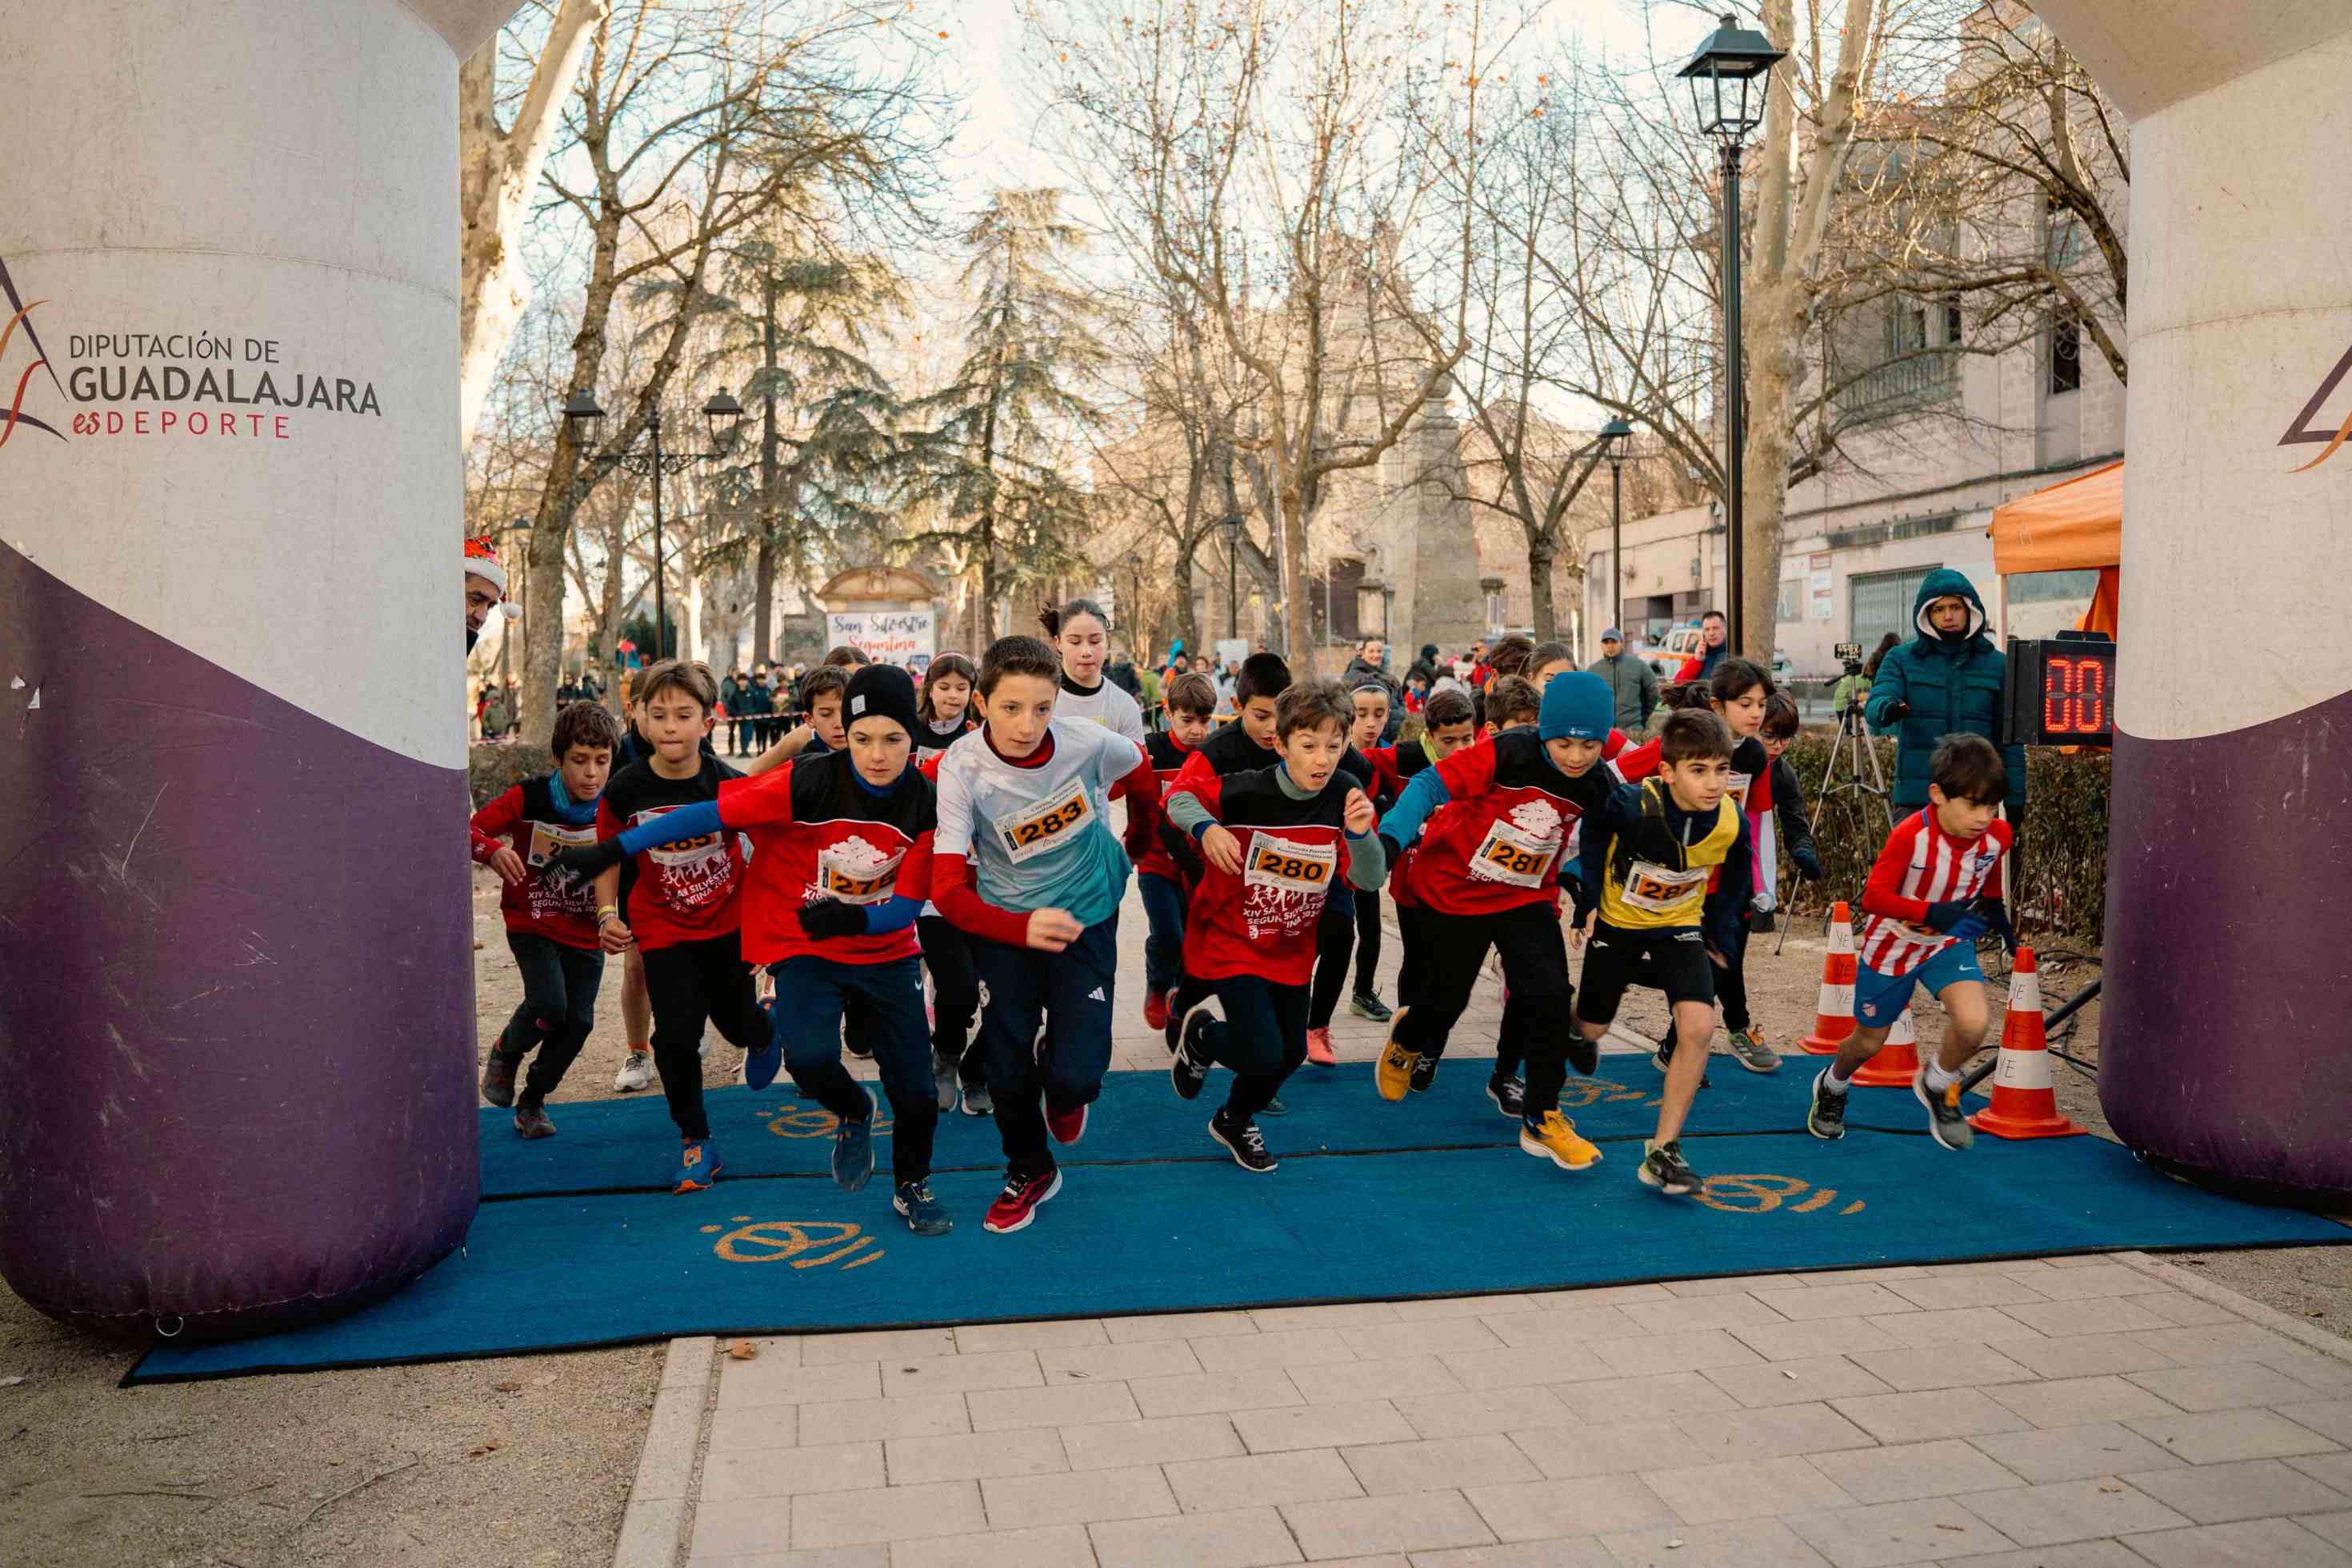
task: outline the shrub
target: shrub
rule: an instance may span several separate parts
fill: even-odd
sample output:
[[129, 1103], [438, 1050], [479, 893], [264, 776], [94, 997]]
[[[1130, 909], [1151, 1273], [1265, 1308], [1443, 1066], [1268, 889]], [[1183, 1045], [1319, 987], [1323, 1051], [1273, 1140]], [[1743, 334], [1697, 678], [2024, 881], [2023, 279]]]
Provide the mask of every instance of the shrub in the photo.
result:
[[[2020, 930], [2097, 943], [2104, 932], [2110, 770], [2107, 752], [2028, 747], [2028, 812], [2019, 857], [2025, 879], [2012, 912]], [[1808, 728], [1785, 753], [1818, 816], [1815, 840], [1828, 876], [1822, 883], [1798, 883], [1783, 854], [1780, 887], [1796, 912], [1818, 914], [1832, 900], [1843, 899], [1856, 906], [1888, 826], [1876, 800], [1849, 791], [1824, 804], [1820, 798], [1831, 733]], [[1872, 740], [1885, 777], [1894, 779], [1895, 748], [1892, 738]], [[1839, 783], [1851, 779], [1854, 757], [1850, 750], [1840, 758]]]

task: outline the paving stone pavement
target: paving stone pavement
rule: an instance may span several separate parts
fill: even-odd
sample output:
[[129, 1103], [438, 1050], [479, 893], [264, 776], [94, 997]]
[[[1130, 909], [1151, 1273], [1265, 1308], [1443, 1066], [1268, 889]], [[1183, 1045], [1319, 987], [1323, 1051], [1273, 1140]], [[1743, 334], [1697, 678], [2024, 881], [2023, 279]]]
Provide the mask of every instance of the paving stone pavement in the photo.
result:
[[[714, 1354], [710, 1340], [676, 1341], [616, 1556], [616, 1568], [1222, 1568], [1312, 1562], [1383, 1568], [1863, 1568], [1949, 1562], [1977, 1568], [2352, 1568], [2352, 1347], [2141, 1254], [1670, 1282], [1551, 1293], [761, 1339], [751, 1361]], [[1490, 1054], [1502, 997], [1490, 971], [1457, 1035], [1459, 1055]], [[1123, 1004], [1113, 1068], [1164, 1071], [1163, 1047]], [[1342, 1060], [1375, 1057], [1384, 1031], [1341, 1010], [1333, 1037]], [[1131, 900], [1122, 925], [1123, 973], [1140, 975], [1142, 921]], [[1394, 931], [1383, 952], [1382, 992], [1393, 998]]]

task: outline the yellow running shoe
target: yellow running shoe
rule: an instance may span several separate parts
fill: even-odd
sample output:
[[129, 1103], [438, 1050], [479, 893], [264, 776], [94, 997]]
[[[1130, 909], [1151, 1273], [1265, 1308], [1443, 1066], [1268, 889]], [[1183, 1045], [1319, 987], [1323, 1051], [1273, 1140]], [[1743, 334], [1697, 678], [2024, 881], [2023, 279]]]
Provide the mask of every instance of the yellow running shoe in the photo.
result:
[[1527, 1153], [1547, 1158], [1565, 1171], [1582, 1171], [1604, 1158], [1597, 1146], [1576, 1133], [1573, 1123], [1557, 1110], [1545, 1112], [1538, 1123], [1522, 1122], [1518, 1145]]
[[[1376, 1085], [1380, 1095], [1384, 1100], [1398, 1101], [1405, 1098], [1414, 1071], [1421, 1060], [1420, 1055], [1404, 1047], [1394, 1039], [1393, 1029], [1376, 1067]], [[1406, 1011], [1400, 1007], [1396, 1016], [1401, 1020]]]

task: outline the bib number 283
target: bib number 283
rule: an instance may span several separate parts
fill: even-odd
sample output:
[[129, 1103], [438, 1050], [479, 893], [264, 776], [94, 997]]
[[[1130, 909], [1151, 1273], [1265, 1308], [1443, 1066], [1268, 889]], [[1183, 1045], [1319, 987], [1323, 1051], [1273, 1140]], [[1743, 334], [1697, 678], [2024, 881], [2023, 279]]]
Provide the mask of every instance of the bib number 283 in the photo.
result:
[[1019, 862], [1057, 847], [1069, 841], [1092, 816], [1091, 803], [1082, 784], [1075, 784], [1066, 792], [1044, 801], [1031, 803], [997, 820], [996, 826], [1003, 846], [1011, 861]]

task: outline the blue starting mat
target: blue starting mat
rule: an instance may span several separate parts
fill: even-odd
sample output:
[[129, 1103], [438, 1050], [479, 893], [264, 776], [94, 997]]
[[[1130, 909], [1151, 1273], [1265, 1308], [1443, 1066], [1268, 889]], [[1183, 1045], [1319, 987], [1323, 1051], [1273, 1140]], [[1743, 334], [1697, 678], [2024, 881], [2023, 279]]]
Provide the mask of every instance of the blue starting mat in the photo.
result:
[[[1292, 1117], [1267, 1125], [1281, 1169], [1251, 1174], [1227, 1160], [1066, 1163], [1063, 1188], [1026, 1230], [987, 1235], [979, 1223], [998, 1185], [995, 1169], [948, 1172], [933, 1179], [957, 1229], [944, 1237], [915, 1238], [889, 1211], [887, 1152], [874, 1183], [855, 1195], [821, 1177], [720, 1180], [711, 1191], [678, 1196], [638, 1193], [530, 1198], [485, 1205], [466, 1248], [388, 1301], [331, 1322], [271, 1336], [216, 1344], [158, 1345], [131, 1371], [131, 1384], [577, 1349], [687, 1335], [817, 1331], [1539, 1290], [1706, 1276], [2145, 1249], [2345, 1242], [2352, 1232], [2312, 1215], [2250, 1205], [2174, 1183], [2090, 1136], [1977, 1146], [1955, 1155], [1926, 1137], [1856, 1131], [1836, 1144], [1799, 1133], [1694, 1136], [1685, 1147], [1707, 1182], [1696, 1198], [1666, 1199], [1635, 1180], [1637, 1145], [1610, 1144], [1602, 1163], [1571, 1175], [1506, 1147], [1317, 1155], [1302, 1150], [1339, 1140], [1337, 1126], [1316, 1129], [1303, 1084]], [[1139, 1134], [1108, 1096], [1085, 1142], [1073, 1152], [1131, 1162]], [[1355, 1121], [1393, 1118], [1400, 1109], [1355, 1095], [1328, 1115]], [[1212, 1102], [1184, 1108], [1205, 1122]]]
[[[1391, 1104], [1378, 1099], [1370, 1063], [1300, 1069], [1281, 1090], [1288, 1114], [1262, 1123], [1276, 1148], [1303, 1153], [1357, 1154], [1399, 1151], [1516, 1147], [1517, 1121], [1501, 1115], [1486, 1092], [1492, 1059], [1465, 1057], [1446, 1061], [1427, 1091]], [[667, 1191], [675, 1174], [677, 1136], [657, 1091], [625, 1099], [551, 1104], [560, 1131], [552, 1139], [523, 1140], [514, 1133], [509, 1110], [481, 1111], [481, 1167], [484, 1201], [598, 1193]], [[1093, 1114], [1098, 1131], [1061, 1157], [1066, 1165], [1228, 1159], [1204, 1131], [1204, 1119], [1231, 1081], [1217, 1068], [1199, 1102], [1180, 1100], [1163, 1073], [1116, 1072], [1108, 1076]], [[713, 1140], [730, 1178], [820, 1176], [827, 1173], [835, 1120], [782, 1078], [763, 1091], [731, 1085], [705, 1093]], [[1779, 1074], [1754, 1075], [1718, 1056], [1691, 1117], [1693, 1135], [1802, 1131], [1819, 1058], [1791, 1058]], [[1663, 1079], [1645, 1056], [1604, 1056], [1594, 1078], [1570, 1078], [1561, 1105], [1583, 1136], [1602, 1143], [1645, 1139], [1654, 1130]], [[1003, 1170], [1002, 1148], [993, 1118], [943, 1114], [932, 1162], [936, 1172]], [[1856, 1090], [1850, 1111], [1853, 1129], [1924, 1133], [1927, 1115], [1906, 1090]], [[878, 1103], [877, 1139], [887, 1140], [890, 1117], [874, 1085]]]

